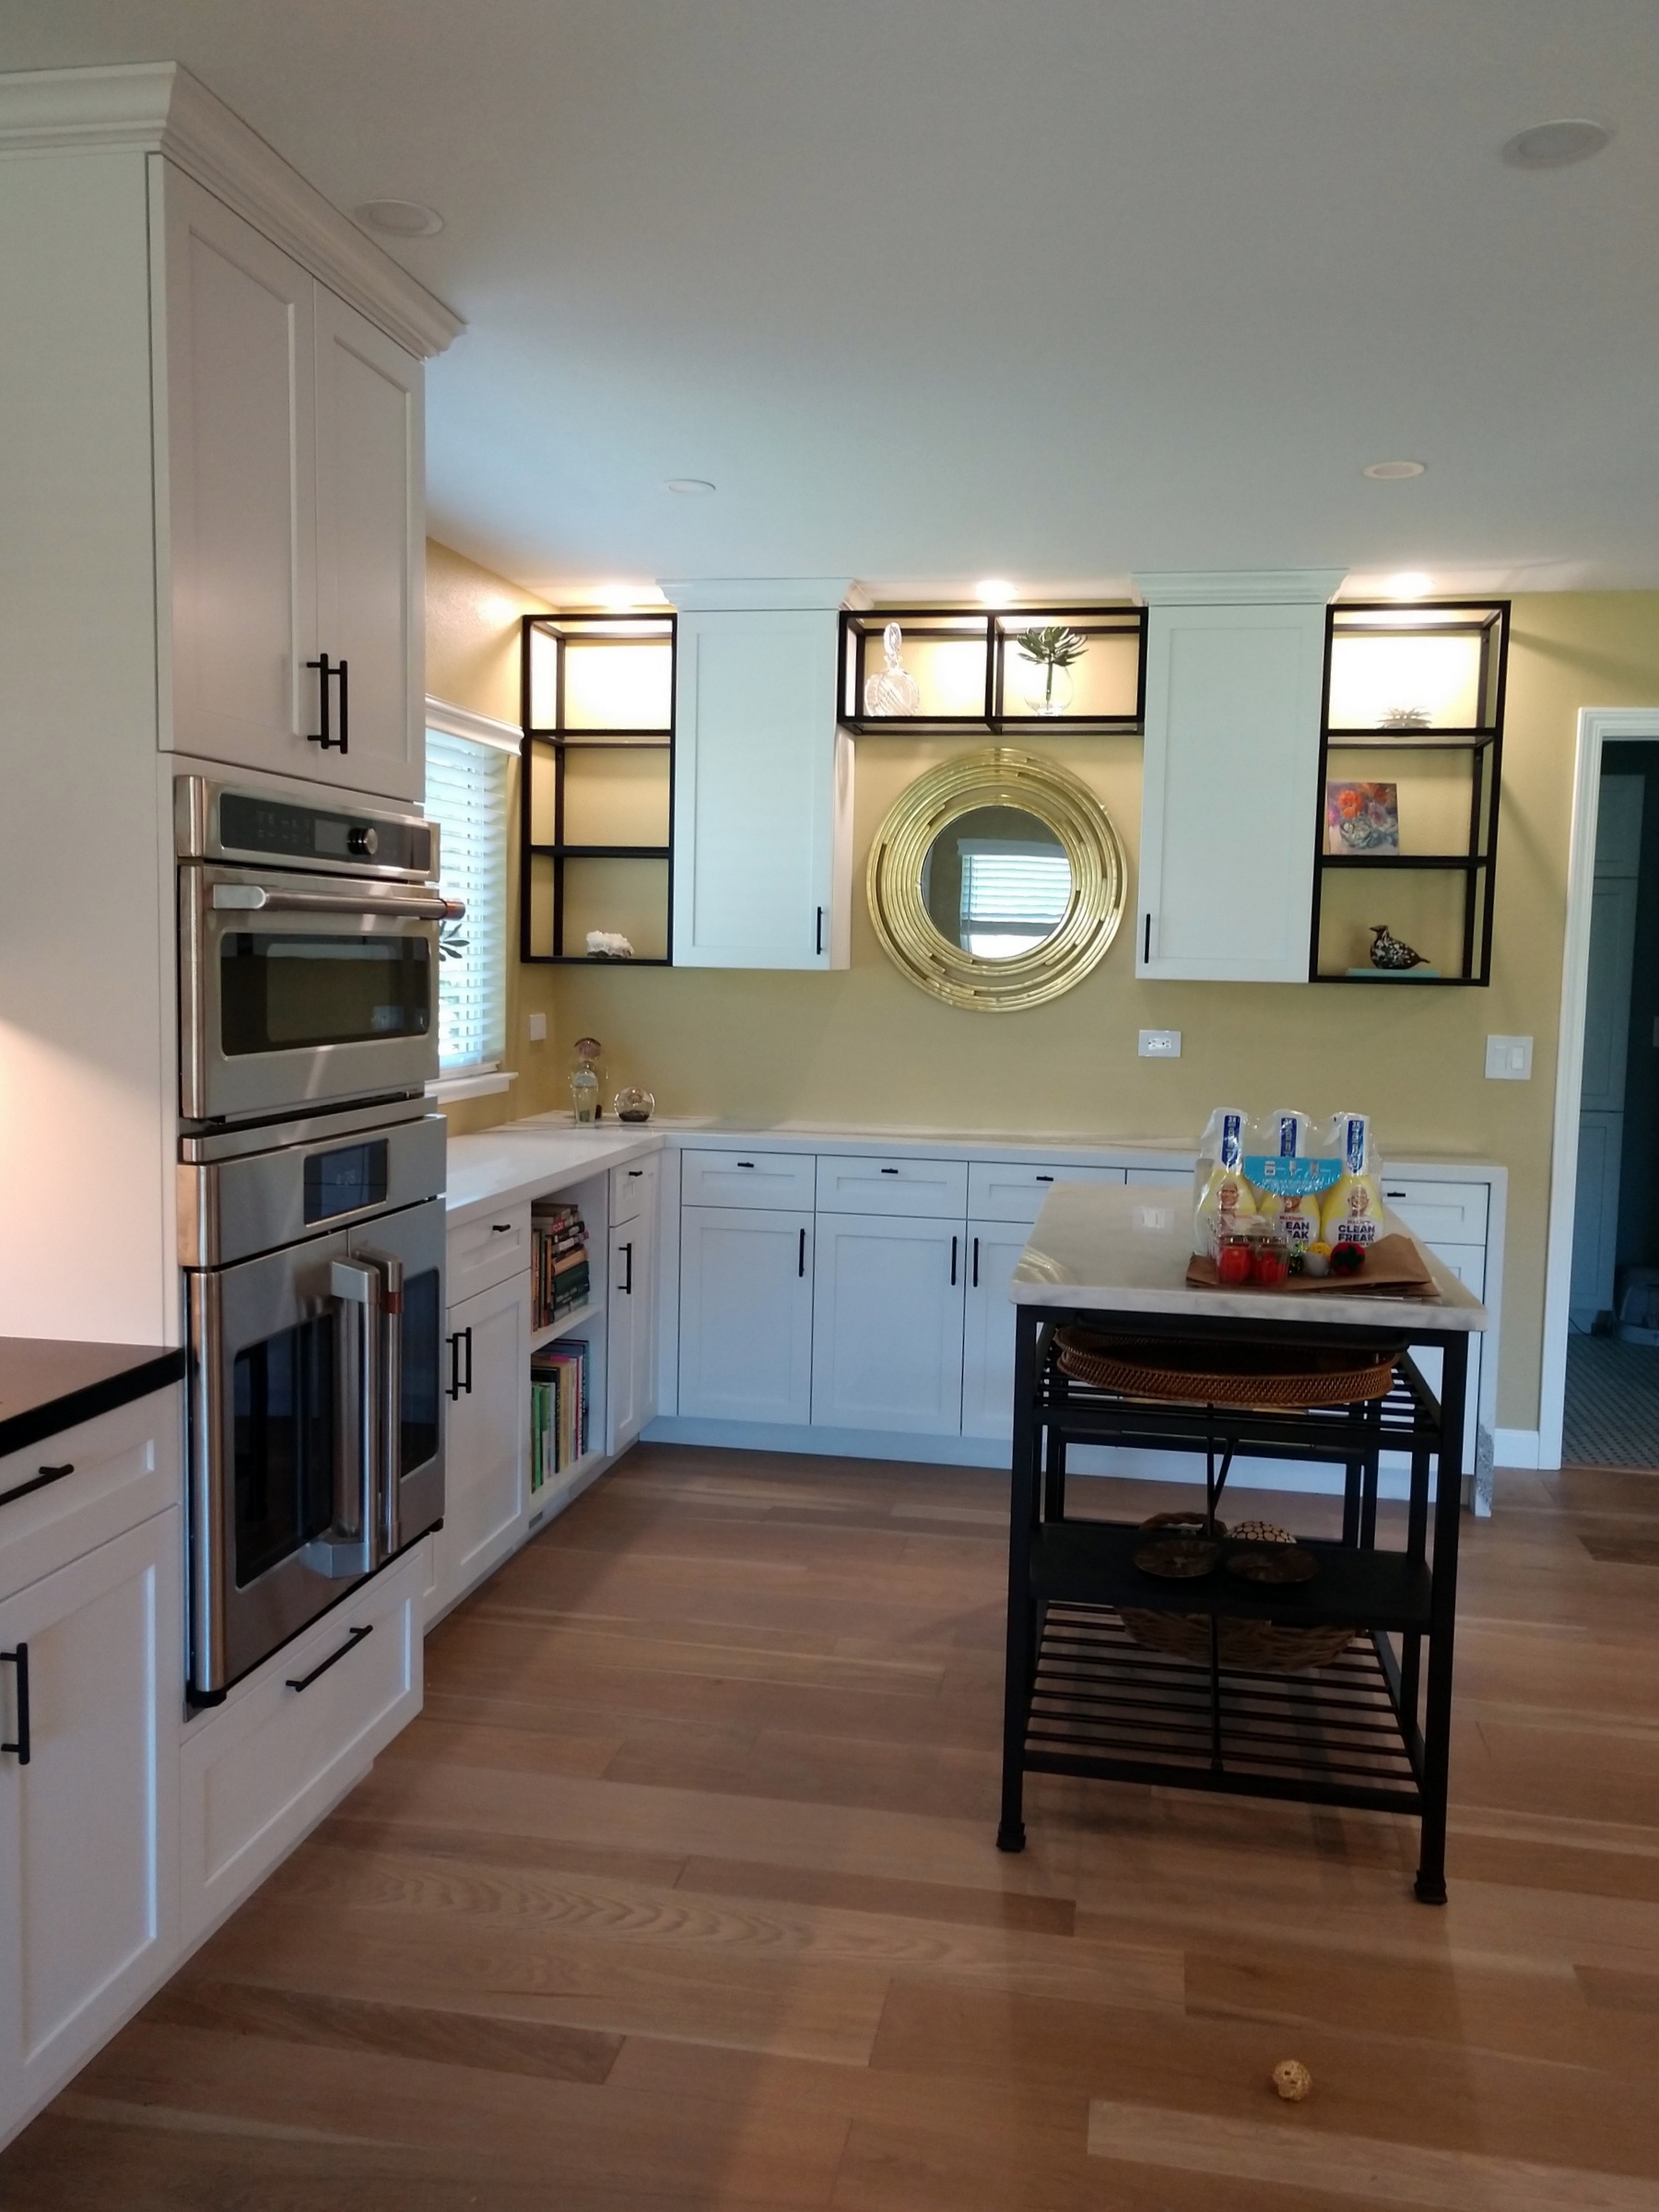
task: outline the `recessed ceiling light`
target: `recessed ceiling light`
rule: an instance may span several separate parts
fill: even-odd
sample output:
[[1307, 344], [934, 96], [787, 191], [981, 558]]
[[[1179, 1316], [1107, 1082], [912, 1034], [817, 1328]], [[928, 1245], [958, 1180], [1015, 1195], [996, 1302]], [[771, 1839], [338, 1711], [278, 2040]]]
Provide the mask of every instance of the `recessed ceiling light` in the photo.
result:
[[1382, 481], [1404, 480], [1419, 477], [1425, 473], [1425, 464], [1411, 460], [1393, 460], [1374, 463], [1365, 466], [1362, 472], [1367, 478]]
[[990, 577], [980, 582], [974, 586], [976, 595], [982, 604], [993, 606], [1006, 606], [1015, 595], [1014, 585], [1009, 580]]
[[1524, 169], [1555, 168], [1588, 159], [1605, 148], [1613, 134], [1605, 126], [1585, 119], [1559, 119], [1532, 126], [1513, 135], [1501, 147], [1501, 158], [1510, 165]]
[[386, 235], [407, 239], [435, 235], [444, 228], [443, 218], [431, 207], [408, 200], [390, 198], [371, 201], [356, 207], [356, 219], [366, 228]]
[[713, 493], [717, 487], [710, 480], [689, 477], [677, 477], [666, 481], [665, 488], [671, 493], [682, 496], [701, 496]]
[[1395, 574], [1387, 580], [1385, 589], [1390, 596], [1404, 600], [1421, 598], [1429, 594], [1432, 586], [1432, 579], [1429, 573], [1421, 571], [1406, 571]]

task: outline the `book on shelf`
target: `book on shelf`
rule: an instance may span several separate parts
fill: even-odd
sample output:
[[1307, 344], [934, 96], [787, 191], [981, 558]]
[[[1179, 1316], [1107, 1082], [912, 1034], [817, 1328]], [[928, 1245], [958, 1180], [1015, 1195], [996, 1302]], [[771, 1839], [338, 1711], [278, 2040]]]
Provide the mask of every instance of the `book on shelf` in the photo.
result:
[[532, 1443], [531, 1490], [535, 1493], [552, 1477], [567, 1470], [590, 1451], [590, 1347], [585, 1340], [568, 1339], [542, 1348], [532, 1356]]
[[587, 1231], [579, 1207], [571, 1203], [548, 1200], [532, 1205], [533, 1328], [542, 1329], [587, 1302], [591, 1284]]

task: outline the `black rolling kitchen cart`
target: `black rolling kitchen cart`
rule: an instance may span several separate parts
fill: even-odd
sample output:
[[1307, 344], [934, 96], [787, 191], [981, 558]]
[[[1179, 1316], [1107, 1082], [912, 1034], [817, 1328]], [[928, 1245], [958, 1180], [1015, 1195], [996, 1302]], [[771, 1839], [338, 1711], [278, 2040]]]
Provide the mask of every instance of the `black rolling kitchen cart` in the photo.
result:
[[[1468, 1334], [1486, 1321], [1477, 1302], [1446, 1277], [1441, 1301], [1367, 1300], [1376, 1319], [1338, 1321], [1318, 1295], [1194, 1292], [1181, 1300], [1172, 1275], [1137, 1309], [1121, 1282], [1103, 1310], [1073, 1267], [1077, 1304], [1064, 1303], [1065, 1270], [1040, 1258], [1044, 1282], [1014, 1284], [1017, 1328], [1001, 1850], [1024, 1848], [1023, 1776], [1035, 1771], [1415, 1814], [1422, 1823], [1416, 1894], [1424, 1903], [1443, 1904], [1448, 1763]], [[1136, 1524], [1067, 1516], [1067, 1449], [1082, 1443], [1203, 1454], [1214, 1498], [1234, 1454], [1335, 1465], [1346, 1471], [1342, 1537], [1306, 1545], [1320, 1561], [1314, 1580], [1297, 1586], [1261, 1587], [1220, 1571], [1206, 1581], [1157, 1581], [1134, 1563], [1147, 1537]], [[1201, 1339], [1211, 1345], [1316, 1339], [1330, 1349], [1406, 1344], [1442, 1354], [1438, 1400], [1409, 1352], [1398, 1357], [1387, 1396], [1350, 1406], [1291, 1411], [1151, 1401], [1078, 1382], [1060, 1370], [1056, 1334], [1070, 1323], [1102, 1339]], [[1337, 1659], [1300, 1673], [1270, 1672], [1224, 1663], [1218, 1623], [1226, 1618], [1354, 1630], [1356, 1638]], [[1411, 1478], [1403, 1549], [1377, 1543], [1379, 1459], [1383, 1452], [1408, 1454]], [[1209, 1663], [1151, 1648], [1144, 1626], [1148, 1616], [1207, 1617]], [[1184, 1267], [1184, 1235], [1178, 1232], [1161, 1268]], [[1143, 1627], [1140, 1640], [1124, 1626], [1126, 1612]], [[1026, 1258], [1042, 1243], [1044, 1213]], [[1345, 1317], [1362, 1301], [1341, 1297]]]

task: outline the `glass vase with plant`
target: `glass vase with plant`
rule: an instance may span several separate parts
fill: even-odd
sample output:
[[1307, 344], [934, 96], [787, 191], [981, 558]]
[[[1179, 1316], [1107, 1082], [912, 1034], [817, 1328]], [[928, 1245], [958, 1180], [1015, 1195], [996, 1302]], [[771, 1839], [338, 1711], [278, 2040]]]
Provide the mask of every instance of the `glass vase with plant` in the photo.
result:
[[1024, 661], [1030, 664], [1034, 673], [1025, 679], [1022, 688], [1030, 710], [1040, 716], [1063, 714], [1073, 700], [1073, 682], [1068, 671], [1088, 649], [1086, 634], [1067, 626], [1056, 624], [1016, 633], [1015, 641]]

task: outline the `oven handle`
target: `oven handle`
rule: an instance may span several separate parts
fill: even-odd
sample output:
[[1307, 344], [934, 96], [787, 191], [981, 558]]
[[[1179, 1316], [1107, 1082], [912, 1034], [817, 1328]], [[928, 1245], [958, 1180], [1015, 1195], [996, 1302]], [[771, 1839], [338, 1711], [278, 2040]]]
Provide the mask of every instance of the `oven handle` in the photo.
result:
[[211, 903], [215, 911], [300, 912], [372, 915], [447, 922], [465, 918], [465, 903], [436, 895], [355, 893], [350, 890], [306, 891], [273, 889], [258, 885], [220, 883], [213, 885]]
[[359, 1247], [353, 1261], [372, 1270], [380, 1282], [373, 1370], [370, 1389], [377, 1403], [378, 1450], [373, 1478], [371, 1561], [377, 1566], [394, 1555], [401, 1547], [400, 1497], [402, 1428], [402, 1378], [401, 1373], [404, 1264], [396, 1255]]
[[347, 1361], [355, 1387], [346, 1399], [347, 1427], [355, 1464], [352, 1469], [354, 1498], [336, 1492], [336, 1522], [330, 1535], [306, 1548], [315, 1566], [336, 1578], [359, 1575], [376, 1565], [375, 1546], [379, 1468], [383, 1455], [381, 1345], [383, 1334], [384, 1278], [379, 1267], [356, 1255], [331, 1263], [330, 1289], [352, 1350]]

